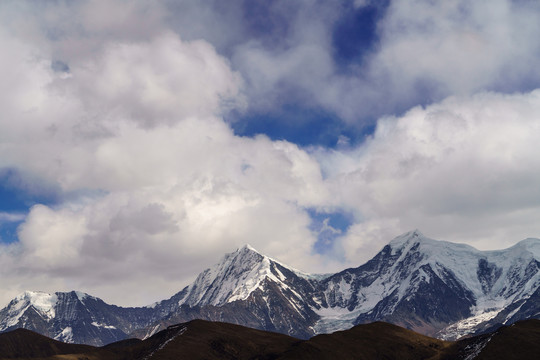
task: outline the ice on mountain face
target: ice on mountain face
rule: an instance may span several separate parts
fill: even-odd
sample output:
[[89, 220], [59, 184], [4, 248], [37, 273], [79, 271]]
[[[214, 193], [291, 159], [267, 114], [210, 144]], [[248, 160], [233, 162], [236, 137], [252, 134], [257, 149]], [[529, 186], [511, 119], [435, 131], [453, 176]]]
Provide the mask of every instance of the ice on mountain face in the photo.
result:
[[316, 334], [330, 333], [350, 328], [355, 325], [354, 320], [363, 312], [358, 310], [354, 311], [350, 311], [345, 308], [333, 307], [335, 308], [328, 308], [314, 309], [316, 313], [320, 316], [320, 320], [315, 324], [313, 328]]
[[451, 341], [456, 340], [470, 333], [480, 324], [490, 320], [494, 318], [500, 311], [500, 309], [486, 312], [481, 312], [476, 315], [470, 317], [459, 321], [456, 323], [449, 326], [443, 330], [438, 334], [438, 337], [443, 340], [447, 340]]
[[59, 334], [54, 337], [54, 339], [60, 341], [68, 343], [73, 343], [73, 332], [72, 328], [68, 326], [69, 327], [64, 328]]
[[[497, 251], [480, 251], [468, 245], [433, 240], [425, 237], [417, 230], [398, 237], [389, 243], [374, 259], [362, 266], [329, 278], [324, 293], [328, 304], [328, 308], [312, 309], [322, 317], [314, 328], [318, 332], [342, 329], [351, 325], [355, 315], [362, 314], [368, 316], [377, 307], [377, 317], [390, 316], [402, 302], [417, 298], [422, 299], [421, 289], [432, 289], [434, 295], [437, 291], [431, 284], [442, 281], [457, 298], [469, 303], [470, 308], [460, 310], [456, 308], [454, 316], [459, 316], [460, 312], [469, 312], [473, 315], [458, 322], [446, 329], [445, 336], [453, 338], [472, 331], [483, 322], [491, 320], [504, 308], [515, 301], [531, 295], [540, 284], [540, 272], [533, 252], [540, 240], [526, 240], [511, 248]], [[430, 311], [429, 306], [422, 310], [417, 309], [413, 311]]]

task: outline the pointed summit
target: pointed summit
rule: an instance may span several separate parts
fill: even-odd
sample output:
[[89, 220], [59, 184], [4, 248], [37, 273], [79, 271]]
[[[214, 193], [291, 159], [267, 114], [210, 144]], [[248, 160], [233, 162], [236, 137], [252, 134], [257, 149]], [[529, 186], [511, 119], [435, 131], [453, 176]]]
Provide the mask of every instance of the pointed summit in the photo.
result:
[[258, 251], [253, 247], [249, 244], [245, 244], [245, 245], [238, 249], [238, 251], [250, 251], [258, 253], [260, 252]]
[[219, 306], [236, 301], [245, 300], [255, 291], [265, 289], [265, 284], [269, 281], [281, 287], [286, 288], [285, 283], [289, 277], [301, 277], [306, 275], [267, 256], [261, 254], [251, 246], [247, 244], [232, 253], [226, 254], [218, 264], [202, 272], [192, 284], [186, 290], [185, 295], [179, 303], [191, 306], [200, 305], [208, 305]]
[[234, 252], [225, 255], [218, 264], [202, 272], [197, 278], [189, 287], [186, 295], [181, 302], [191, 306], [198, 304], [219, 306], [232, 301], [247, 298], [251, 292], [256, 289], [269, 272], [270, 262], [269, 258], [260, 254], [249, 245], [245, 245]]

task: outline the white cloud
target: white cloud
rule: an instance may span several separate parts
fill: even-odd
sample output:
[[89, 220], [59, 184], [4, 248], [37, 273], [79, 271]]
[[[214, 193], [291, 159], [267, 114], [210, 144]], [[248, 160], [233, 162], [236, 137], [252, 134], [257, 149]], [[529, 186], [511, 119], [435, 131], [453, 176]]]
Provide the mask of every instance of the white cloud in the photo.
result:
[[18, 222], [24, 220], [26, 216], [24, 214], [16, 212], [8, 212], [0, 211], [0, 224], [7, 222]]
[[391, 79], [389, 86], [394, 86], [392, 93], [401, 98], [405, 98], [407, 93], [415, 93], [415, 87], [427, 86], [425, 90], [434, 92], [433, 98], [459, 93], [466, 94], [484, 89], [518, 90], [521, 83], [530, 81], [533, 75], [539, 48], [536, 36], [539, 30], [538, 14], [538, 5], [530, 2], [514, 2], [506, 0], [497, 0], [489, 3], [460, 1], [444, 2], [417, 1], [401, 2], [392, 2], [380, 26], [382, 40], [380, 50], [372, 59], [372, 72], [381, 74]]
[[241, 108], [243, 102], [240, 93], [241, 83], [239, 75], [231, 71], [226, 60], [218, 55], [210, 44], [204, 41], [182, 42], [174, 33], [165, 33], [148, 42], [140, 43], [111, 43], [92, 59], [70, 66], [72, 76], [65, 81], [66, 90], [77, 91], [79, 98], [99, 115], [113, 113], [115, 117], [125, 118], [139, 122], [144, 127], [173, 123], [187, 117], [217, 115], [234, 108]]
[[[495, 0], [489, 3], [464, 1], [438, 2], [416, 0], [391, 2], [376, 24], [376, 40], [371, 48], [357, 50], [363, 53], [363, 62], [345, 67], [334, 62], [335, 46], [333, 31], [352, 3], [359, 12], [366, 6], [382, 6], [366, 1], [343, 2], [339, 4], [308, 1], [277, 1], [258, 7], [243, 1], [229, 1], [225, 7], [220, 1], [184, 1], [180, 2], [112, 1], [93, 0], [69, 3], [56, 2], [37, 5], [32, 1], [16, 6], [9, 2], [2, 9], [4, 23], [23, 38], [29, 39], [54, 59], [63, 61], [69, 65], [91, 59], [96, 60], [93, 66], [112, 71], [122, 62], [122, 53], [130, 56], [137, 52], [137, 44], [153, 41], [161, 34], [175, 30], [186, 41], [206, 40], [231, 59], [233, 68], [246, 80], [246, 93], [251, 110], [269, 110], [291, 102], [309, 107], [322, 108], [335, 113], [348, 123], [364, 125], [375, 117], [403, 111], [417, 104], [438, 101], [454, 94], [472, 94], [479, 91], [491, 90], [509, 93], [536, 87], [540, 79], [536, 74], [537, 60], [540, 48], [536, 40], [540, 25], [538, 3]], [[149, 74], [156, 80], [155, 68], [137, 70], [137, 78], [123, 84], [141, 85]], [[115, 57], [99, 62], [95, 55], [111, 49], [111, 39], [125, 46], [116, 50]], [[134, 98], [142, 101], [141, 106], [159, 92], [150, 89]], [[167, 96], [154, 106], [167, 107]], [[160, 88], [172, 89], [162, 79]], [[113, 97], [109, 100], [121, 100], [120, 106], [127, 100]], [[161, 66], [159, 59], [154, 59], [154, 66]], [[154, 50], [160, 45], [154, 41]]]
[[[489, 3], [464, 1], [438, 2], [437, 1], [392, 1], [376, 25], [378, 38], [370, 49], [359, 49], [364, 55], [362, 66], [353, 63], [346, 69], [333, 61], [334, 47], [332, 32], [341, 15], [337, 6], [331, 9], [319, 4], [305, 7], [293, 15], [285, 46], [271, 46], [261, 41], [252, 40], [235, 47], [233, 62], [246, 79], [250, 87], [250, 106], [266, 109], [291, 100], [306, 106], [322, 107], [335, 113], [349, 123], [362, 125], [371, 118], [403, 111], [419, 103], [436, 102], [455, 94], [470, 95], [480, 91], [499, 91], [508, 93], [536, 87], [540, 80], [536, 71], [540, 49], [537, 39], [540, 28], [540, 15], [538, 4], [531, 2], [518, 2], [507, 0], [497, 0]], [[356, 6], [363, 7], [367, 2], [355, 2]]]
[[401, 117], [380, 118], [374, 134], [366, 143], [349, 152], [325, 152], [319, 156], [329, 179], [333, 184], [333, 194], [341, 194], [337, 203], [353, 208], [361, 218], [361, 222], [353, 227], [342, 243], [351, 259], [363, 258], [363, 248], [371, 243], [385, 244], [391, 234], [398, 234], [418, 227], [429, 236], [449, 240], [467, 242], [482, 248], [502, 248], [524, 238], [538, 236], [540, 229], [536, 222], [527, 222], [540, 213], [540, 191], [537, 185], [540, 174], [540, 161], [536, 154], [540, 131], [540, 90], [525, 94], [505, 95], [485, 92], [471, 97], [453, 97], [425, 108], [419, 107], [413, 108]]

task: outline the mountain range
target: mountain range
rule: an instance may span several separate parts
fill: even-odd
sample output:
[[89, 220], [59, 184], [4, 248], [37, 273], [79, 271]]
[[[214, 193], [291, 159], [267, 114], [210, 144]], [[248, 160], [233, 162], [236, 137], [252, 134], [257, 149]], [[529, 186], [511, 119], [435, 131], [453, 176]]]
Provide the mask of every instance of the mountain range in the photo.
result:
[[536, 360], [540, 351], [540, 320], [533, 319], [518, 322], [508, 327], [504, 326], [493, 332], [453, 342], [428, 337], [394, 325], [382, 322], [358, 325], [350, 329], [329, 334], [315, 336], [308, 340], [302, 340], [278, 333], [268, 332], [231, 324], [196, 320], [171, 326], [144, 340], [128, 339], [100, 347], [63, 343], [25, 329], [17, 329], [0, 335], [0, 359], [39, 360], [103, 360], [236, 359], [310, 359], [372, 360], [377, 359], [424, 360], [462, 360], [503, 359]]
[[147, 307], [127, 308], [110, 305], [95, 297], [79, 292], [56, 293], [26, 292], [13, 299], [0, 313], [0, 332], [24, 328], [61, 341], [101, 346], [131, 337], [146, 339], [172, 325], [196, 319], [225, 322], [284, 334], [302, 339], [351, 328], [356, 325], [380, 321], [392, 323], [423, 334], [450, 341], [468, 335], [490, 332], [504, 324], [508, 325], [520, 320], [540, 317], [540, 239], [527, 239], [506, 250], [480, 251], [467, 245], [429, 239], [416, 230], [395, 238], [368, 262], [356, 268], [350, 268], [334, 274], [318, 275], [305, 274], [259, 253], [247, 245], [225, 256], [217, 265], [200, 273], [194, 282], [170, 298]]

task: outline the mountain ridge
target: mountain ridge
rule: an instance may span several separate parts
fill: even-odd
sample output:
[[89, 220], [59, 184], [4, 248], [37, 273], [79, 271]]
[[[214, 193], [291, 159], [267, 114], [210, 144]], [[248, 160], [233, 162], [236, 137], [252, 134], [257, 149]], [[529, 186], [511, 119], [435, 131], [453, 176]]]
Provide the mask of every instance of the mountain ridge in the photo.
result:
[[430, 239], [415, 230], [396, 237], [371, 259], [358, 267], [323, 276], [306, 274], [260, 253], [248, 244], [224, 256], [218, 264], [201, 272], [194, 282], [169, 298], [145, 307], [125, 308], [107, 304], [99, 299], [80, 292], [41, 294], [29, 292], [16, 298], [0, 311], [0, 332], [19, 327], [25, 327], [60, 340], [100, 345], [132, 336], [147, 338], [173, 324], [199, 318], [240, 324], [260, 329], [279, 332], [301, 338], [309, 338], [317, 334], [346, 329], [358, 324], [376, 321], [385, 321], [444, 339], [453, 339], [472, 333], [485, 331], [499, 325], [533, 317], [540, 317], [540, 239], [526, 239], [507, 249], [482, 251], [468, 245]]

